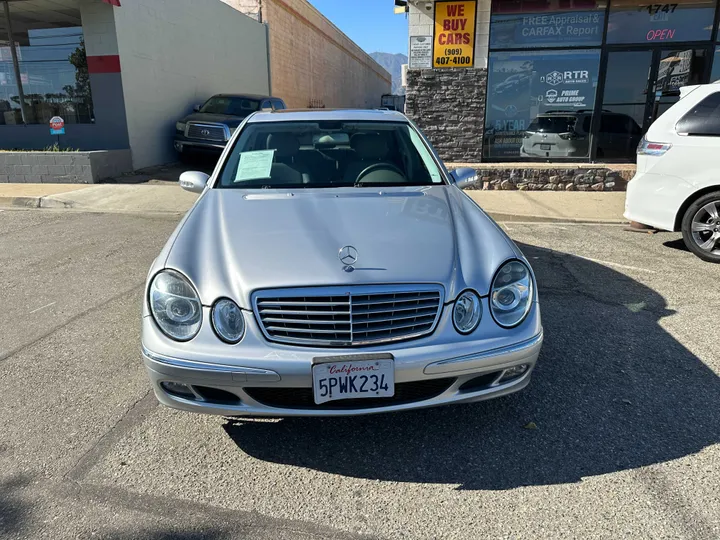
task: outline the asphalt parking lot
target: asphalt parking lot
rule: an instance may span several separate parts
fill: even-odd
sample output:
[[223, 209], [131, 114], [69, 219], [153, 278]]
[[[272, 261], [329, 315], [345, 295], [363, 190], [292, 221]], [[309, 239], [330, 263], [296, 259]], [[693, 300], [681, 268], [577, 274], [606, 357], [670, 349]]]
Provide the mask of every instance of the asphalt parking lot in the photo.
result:
[[306, 539], [331, 538], [673, 538], [708, 539], [720, 537], [720, 286], [720, 268], [702, 262], [683, 249], [678, 234], [633, 234], [617, 226], [509, 223], [505, 226], [533, 264], [538, 278], [546, 340], [532, 384], [523, 392], [494, 401], [407, 413], [354, 418], [239, 421], [183, 413], [157, 406], [139, 359], [139, 315], [145, 272], [180, 218], [24, 210], [0, 211], [0, 522], [1, 538], [197, 538]]

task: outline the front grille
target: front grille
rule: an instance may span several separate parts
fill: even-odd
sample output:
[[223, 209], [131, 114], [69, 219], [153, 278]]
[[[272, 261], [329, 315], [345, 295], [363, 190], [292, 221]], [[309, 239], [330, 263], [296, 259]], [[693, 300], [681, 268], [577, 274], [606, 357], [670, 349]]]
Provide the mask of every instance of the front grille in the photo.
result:
[[266, 336], [270, 340], [301, 345], [348, 347], [389, 342], [419, 337], [431, 333], [434, 329], [442, 307], [442, 290], [436, 286], [322, 288], [322, 295], [318, 289], [306, 289], [263, 291], [256, 293], [254, 303], [257, 317]]
[[226, 141], [226, 136], [225, 127], [221, 124], [209, 124], [187, 123], [186, 136], [189, 138], [213, 141]]
[[249, 387], [243, 389], [252, 398], [265, 406], [290, 409], [331, 410], [367, 409], [391, 406], [417, 402], [431, 399], [443, 393], [456, 381], [454, 377], [395, 384], [395, 393], [394, 397], [374, 398], [350, 399], [327, 402], [319, 405], [314, 402], [312, 388], [291, 388]]

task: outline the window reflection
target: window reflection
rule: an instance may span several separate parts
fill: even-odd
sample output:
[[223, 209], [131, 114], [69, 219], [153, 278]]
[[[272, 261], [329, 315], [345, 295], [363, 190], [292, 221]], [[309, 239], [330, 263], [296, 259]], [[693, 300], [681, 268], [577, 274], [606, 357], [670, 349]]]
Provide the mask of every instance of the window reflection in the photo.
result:
[[590, 120], [594, 106], [600, 58], [600, 50], [578, 50], [574, 51], [561, 51], [494, 53], [490, 55], [488, 83], [488, 101], [486, 117], [485, 150], [486, 157], [503, 158], [520, 156], [534, 158], [568, 158], [589, 157]]
[[[44, 19], [42, 12], [14, 12], [12, 3], [10, 10], [13, 33], [20, 71], [20, 79], [25, 99], [26, 123], [46, 124], [55, 115], [62, 116], [66, 123], [88, 123], [93, 121], [93, 111], [87, 60], [79, 10], [64, 10], [60, 21], [35, 20], [34, 15], [39, 19]], [[0, 123], [9, 124], [22, 123], [19, 94], [8, 40], [0, 41], [0, 110], [2, 114]], [[0, 32], [6, 34], [4, 16], [0, 16]]]

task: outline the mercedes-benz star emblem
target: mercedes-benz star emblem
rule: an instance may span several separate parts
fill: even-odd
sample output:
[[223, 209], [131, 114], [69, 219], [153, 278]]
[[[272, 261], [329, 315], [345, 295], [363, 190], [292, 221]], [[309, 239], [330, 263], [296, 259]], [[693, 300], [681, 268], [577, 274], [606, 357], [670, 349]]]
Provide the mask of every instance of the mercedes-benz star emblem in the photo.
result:
[[353, 271], [353, 265], [357, 262], [358, 258], [358, 252], [356, 248], [352, 246], [344, 246], [339, 250], [338, 255], [339, 260], [345, 265], [344, 269], [347, 271]]
[[210, 131], [208, 129], [204, 129], [200, 132], [204, 137], [208, 137], [210, 135]]

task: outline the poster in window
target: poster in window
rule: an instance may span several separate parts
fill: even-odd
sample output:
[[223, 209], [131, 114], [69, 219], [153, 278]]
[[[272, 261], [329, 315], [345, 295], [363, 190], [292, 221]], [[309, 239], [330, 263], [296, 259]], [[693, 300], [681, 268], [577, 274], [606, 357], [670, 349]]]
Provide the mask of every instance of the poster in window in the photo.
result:
[[529, 48], [539, 46], [558, 46], [563, 47], [601, 45], [605, 18], [603, 11], [560, 11], [556, 12], [499, 14], [492, 13], [491, 21], [490, 48]]
[[452, 1], [444, 0], [435, 2], [434, 23], [433, 68], [453, 68], [472, 67], [474, 62], [474, 52], [477, 4], [475, 0], [469, 1]]
[[[485, 128], [485, 155], [491, 158], [532, 157], [532, 152], [524, 147], [530, 127], [544, 122], [553, 129], [562, 123], [583, 125], [586, 117], [590, 117], [594, 108], [600, 58], [600, 50], [579, 50], [512, 53], [494, 53], [490, 55], [488, 79], [488, 92]], [[576, 144], [574, 150], [582, 153], [582, 149]], [[566, 133], [566, 128], [557, 133]]]

